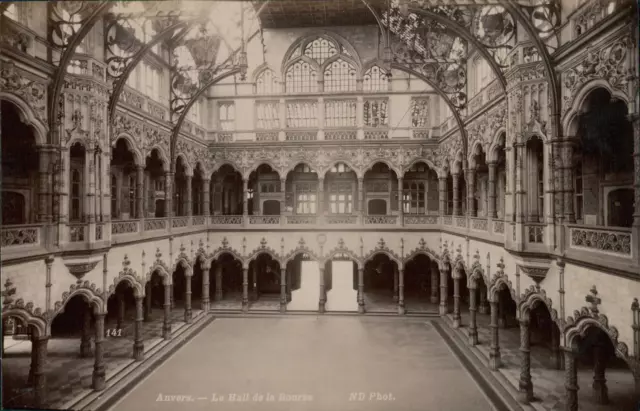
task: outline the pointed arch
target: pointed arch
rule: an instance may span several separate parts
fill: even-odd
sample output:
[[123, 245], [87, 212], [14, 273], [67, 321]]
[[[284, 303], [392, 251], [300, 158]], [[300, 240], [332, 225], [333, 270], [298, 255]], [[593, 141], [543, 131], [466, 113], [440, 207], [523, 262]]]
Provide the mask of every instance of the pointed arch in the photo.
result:
[[273, 260], [281, 264], [281, 259], [276, 251], [269, 247], [259, 247], [251, 252], [247, 258], [242, 262], [248, 265], [253, 261], [257, 259], [261, 254], [265, 254], [270, 256]]
[[281, 91], [282, 80], [276, 71], [267, 63], [263, 63], [254, 70], [251, 78], [251, 82], [254, 83], [254, 94], [279, 94]]
[[130, 133], [126, 132], [120, 132], [116, 137], [112, 139], [111, 146], [112, 149], [115, 148], [118, 140], [123, 139], [127, 145], [127, 149], [132, 152], [134, 159], [134, 164], [137, 166], [141, 165], [144, 166], [144, 162], [143, 159], [142, 154], [138, 148], [134, 137]]
[[[41, 337], [50, 335], [50, 327], [46, 324], [48, 323], [44, 316], [35, 314], [25, 307], [21, 307], [16, 304], [10, 307], [4, 307], [2, 310], [2, 318], [3, 320], [10, 317], [16, 317], [28, 325], [33, 327], [36, 331], [36, 337]], [[17, 300], [20, 302], [23, 300]]]
[[245, 263], [243, 256], [234, 249], [230, 248], [221, 248], [223, 247], [217, 249], [207, 258], [207, 262], [210, 268], [213, 261], [218, 259], [225, 254], [231, 255], [235, 259], [239, 261], [243, 264]]
[[321, 257], [316, 254], [313, 250], [305, 246], [304, 247], [298, 246], [285, 255], [282, 259], [282, 267], [284, 267], [291, 261], [295, 259], [298, 255], [302, 254], [306, 254], [314, 260], [318, 262], [319, 264], [324, 261]]
[[362, 259], [363, 266], [368, 262], [372, 260], [376, 255], [381, 254], [386, 255], [389, 259], [397, 264], [398, 269], [403, 269], [404, 266], [402, 258], [401, 258], [391, 250], [385, 247], [386, 248], [377, 248], [372, 250], [366, 255]]
[[144, 285], [140, 283], [140, 279], [136, 278], [135, 273], [123, 273], [122, 271], [118, 277], [114, 278], [114, 282], [109, 288], [106, 296], [107, 300], [115, 293], [116, 289], [121, 282], [125, 282], [133, 289], [135, 297], [145, 297], [145, 289]]
[[148, 271], [145, 278], [146, 282], [149, 282], [154, 272], [158, 272], [158, 273], [163, 279], [163, 285], [170, 285], [172, 281], [172, 277], [169, 273], [169, 269], [166, 264], [162, 261], [157, 259], [151, 266]]
[[95, 284], [88, 281], [83, 282], [85, 283], [74, 284], [70, 285], [69, 290], [62, 293], [61, 299], [54, 304], [54, 309], [47, 326], [50, 332], [50, 327], [53, 320], [59, 313], [63, 311], [65, 306], [70, 299], [78, 295], [82, 297], [89, 306], [93, 308], [94, 312], [98, 314], [106, 313], [106, 304], [103, 299], [102, 292]]
[[35, 141], [38, 146], [46, 144], [48, 136], [48, 126], [37, 117], [32, 107], [28, 104], [19, 96], [5, 91], [0, 91], [0, 100], [9, 102], [15, 106], [20, 116], [20, 120], [31, 127], [34, 132]]
[[516, 313], [518, 314], [518, 318], [528, 320], [531, 312], [534, 309], [540, 304], [544, 305], [548, 311], [552, 321], [557, 325], [559, 330], [563, 330], [564, 326], [562, 319], [558, 317], [558, 313], [553, 307], [552, 300], [546, 296], [546, 291], [536, 284], [531, 286], [527, 289], [525, 291], [521, 297], [517, 307]]
[[173, 273], [177, 270], [179, 266], [182, 266], [185, 271], [184, 272], [185, 276], [189, 277], [193, 275], [193, 268], [191, 262], [184, 256], [179, 256], [175, 263], [173, 267], [172, 272]]

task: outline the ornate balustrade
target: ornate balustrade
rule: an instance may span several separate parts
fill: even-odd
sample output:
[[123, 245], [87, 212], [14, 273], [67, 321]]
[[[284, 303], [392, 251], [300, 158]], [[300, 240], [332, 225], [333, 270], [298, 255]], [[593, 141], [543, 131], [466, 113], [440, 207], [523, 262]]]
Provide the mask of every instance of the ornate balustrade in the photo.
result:
[[286, 131], [285, 136], [285, 141], [313, 141], [317, 140], [317, 131]]
[[286, 223], [289, 225], [315, 225], [317, 222], [317, 216], [315, 215], [289, 215], [291, 216], [286, 216]]
[[117, 235], [134, 233], [138, 232], [138, 220], [124, 220], [122, 221], [112, 221], [111, 228], [111, 232], [113, 236]]
[[144, 222], [144, 231], [165, 230], [167, 227], [167, 220], [164, 218], [157, 218], [153, 219], [145, 219]]
[[494, 220], [493, 223], [493, 232], [496, 234], [504, 234], [505, 226], [504, 221]]
[[199, 216], [193, 216], [192, 219], [192, 225], [195, 226], [200, 226], [205, 225], [206, 221], [206, 218], [207, 217], [198, 215]]
[[389, 131], [387, 130], [365, 130], [364, 133], [364, 139], [367, 140], [384, 140], [389, 139]]
[[211, 215], [210, 218], [210, 225], [236, 225], [241, 226], [243, 223], [243, 215]]
[[363, 218], [363, 223], [366, 225], [393, 225], [397, 224], [397, 216], [393, 215], [364, 215]]
[[584, 226], [569, 226], [570, 247], [577, 249], [588, 249], [619, 256], [632, 257], [632, 240], [631, 229], [625, 228], [602, 227]]
[[458, 216], [456, 217], [455, 218], [455, 226], [457, 227], [466, 228], [467, 226], [467, 222], [466, 217], [462, 216]]
[[278, 132], [276, 131], [274, 132], [258, 132], [257, 131], [255, 140], [259, 142], [263, 142], [266, 141], [271, 142], [278, 141]]
[[443, 224], [447, 226], [452, 226], [453, 224], [453, 217], [449, 215], [445, 215], [444, 217], [443, 215]]
[[331, 215], [325, 216], [324, 220], [326, 224], [333, 225], [340, 225], [357, 224], [358, 216], [349, 214], [350, 215]]
[[172, 228], [177, 228], [186, 227], [189, 225], [190, 217], [186, 216], [182, 216], [180, 217], [173, 217], [172, 222]]
[[249, 216], [249, 224], [252, 225], [279, 225], [280, 223], [280, 217], [282, 216], [276, 215], [269, 215], [267, 216]]
[[16, 247], [33, 245], [34, 246], [40, 244], [40, 233], [42, 225], [16, 225], [14, 226], [5, 226], [1, 228], [2, 240], [1, 245], [3, 248], [8, 247]]
[[83, 242], [87, 238], [86, 234], [86, 230], [89, 225], [83, 224], [69, 224], [69, 242]]
[[404, 225], [435, 225], [439, 223], [438, 216], [432, 215], [404, 215]]
[[353, 129], [349, 129], [347, 130], [325, 130], [325, 140], [335, 141], [348, 140], [357, 140], [357, 130]]
[[411, 131], [411, 138], [413, 139], [417, 139], [424, 140], [432, 138], [432, 133], [431, 129], [414, 129], [412, 130]]
[[470, 218], [471, 224], [471, 229], [481, 231], [488, 231], [488, 220], [485, 218], [472, 217]]

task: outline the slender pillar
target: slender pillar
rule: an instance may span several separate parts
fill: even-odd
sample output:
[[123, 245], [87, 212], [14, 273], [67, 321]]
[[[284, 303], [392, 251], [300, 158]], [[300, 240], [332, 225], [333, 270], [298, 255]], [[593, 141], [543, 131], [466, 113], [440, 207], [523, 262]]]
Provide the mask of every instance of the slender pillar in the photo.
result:
[[398, 302], [398, 314], [400, 315], [404, 315], [405, 313], [404, 289], [404, 268], [402, 268], [398, 270], [399, 274], [399, 288], [398, 293], [399, 297]]
[[460, 193], [459, 186], [459, 173], [454, 173], [456, 174], [452, 174], [452, 179], [453, 201], [453, 215], [456, 216], [461, 215]]
[[490, 369], [497, 370], [501, 366], [501, 362], [499, 342], [498, 314], [498, 305], [497, 301], [490, 301], [491, 315], [491, 321], [490, 325], [491, 331], [490, 359], [489, 363]]
[[97, 391], [105, 390], [105, 380], [106, 370], [103, 353], [104, 331], [104, 321], [105, 313], [94, 314], [95, 320], [95, 343], [94, 358], [95, 356], [94, 368], [92, 378], [92, 388]]
[[476, 170], [473, 168], [469, 168], [467, 171], [467, 209], [469, 217], [476, 217], [477, 213], [475, 197], [476, 187]]
[[505, 300], [504, 298], [500, 297], [500, 294], [497, 294], [497, 298], [499, 299], [498, 304], [499, 313], [498, 320], [498, 326], [501, 328], [506, 329], [507, 327], [506, 313]]
[[486, 287], [478, 287], [478, 291], [480, 296], [480, 301], [478, 309], [478, 313], [483, 314], [488, 314], [489, 312], [489, 304], [487, 300], [487, 291]]
[[136, 168], [136, 193], [135, 197], [136, 205], [136, 211], [135, 215], [138, 220], [144, 218], [144, 199], [145, 195], [144, 190], [144, 166], [138, 165]]
[[[165, 205], [164, 203], [165, 211], [165, 217], [173, 217], [174, 213], [173, 212], [173, 206], [172, 204], [173, 200], [172, 196], [173, 190], [173, 173], [169, 172], [165, 172]], [[171, 227], [171, 224], [168, 226]]]
[[186, 188], [186, 192], [183, 204], [184, 204], [185, 208], [185, 215], [189, 217], [193, 215], [192, 192], [192, 176], [186, 174], [185, 178]]
[[448, 269], [443, 265], [440, 269], [440, 298], [439, 315], [446, 315], [448, 312]]
[[394, 266], [394, 288], [393, 301], [397, 303], [399, 299], [398, 297], [399, 283], [399, 273], [397, 269], [398, 268]]
[[215, 273], [215, 301], [220, 301], [223, 299], [222, 284], [222, 265], [220, 264], [216, 264]]
[[579, 388], [577, 378], [576, 355], [571, 348], [564, 347], [565, 359], [565, 388], [566, 392], [565, 405], [565, 411], [578, 411], [578, 397], [577, 393]]
[[[202, 268], [202, 295], [201, 308], [205, 313], [209, 311], [210, 307], [210, 262], [208, 263], [203, 263]], [[208, 214], [208, 207], [206, 211]]]
[[438, 177], [438, 184], [439, 206], [439, 215], [443, 217], [446, 213], [447, 190], [446, 177]]
[[564, 362], [565, 356], [560, 346], [560, 332], [557, 326], [552, 325], [551, 336], [551, 340], [552, 362], [556, 370], [565, 370]]
[[533, 400], [533, 386], [531, 376], [530, 335], [530, 330], [529, 321], [521, 320], [520, 323], [520, 340], [521, 344], [520, 348], [521, 358], [519, 382], [519, 392], [518, 396], [521, 403], [527, 404]]
[[609, 403], [608, 392], [605, 375], [606, 365], [606, 353], [605, 348], [602, 344], [598, 343], [594, 345], [594, 374], [592, 387], [594, 400], [599, 404], [605, 405]]
[[171, 310], [175, 309], [175, 305], [174, 290], [174, 285], [175, 284], [171, 283], [170, 288], [170, 308]]
[[431, 282], [431, 292], [430, 301], [433, 305], [438, 303], [438, 268], [436, 264], [431, 264], [430, 268], [431, 272], [431, 278], [430, 276]]
[[142, 335], [143, 309], [143, 296], [135, 296], [136, 310], [136, 316], [134, 328], [133, 358], [137, 361], [143, 360], [144, 356], [144, 345]]
[[32, 373], [32, 380], [34, 392], [34, 402], [36, 407], [43, 407], [47, 402], [47, 395], [46, 376], [44, 368], [47, 358], [47, 346], [49, 338], [48, 336], [37, 337], [33, 335], [32, 340], [32, 351], [33, 351], [31, 367]]
[[83, 316], [83, 323], [81, 340], [80, 351], [80, 358], [86, 358], [91, 357], [92, 353], [91, 348], [91, 312], [88, 306], [85, 309]]
[[251, 271], [252, 273], [252, 277], [251, 279], [252, 289], [251, 297], [255, 302], [258, 298], [258, 273], [259, 269], [263, 269], [265, 267], [258, 267], [257, 261], [258, 260], [254, 261], [253, 267]]
[[146, 322], [150, 322], [152, 318], [151, 316], [152, 310], [151, 301], [152, 303], [151, 289], [153, 289], [151, 287], [148, 282], [145, 288], [145, 297], [144, 321]]
[[243, 312], [247, 312], [249, 308], [249, 295], [248, 290], [249, 278], [248, 267], [243, 267], [243, 285], [242, 308]]
[[185, 308], [184, 317], [185, 323], [190, 324], [192, 321], [192, 303], [191, 299], [192, 295], [192, 275], [185, 276], [186, 287], [185, 294]]
[[285, 314], [286, 310], [287, 301], [286, 288], [286, 282], [287, 284], [286, 275], [286, 267], [280, 269], [280, 312]]
[[364, 268], [360, 267], [358, 269], [358, 312], [362, 314], [365, 313], [364, 289]]
[[123, 328], [125, 313], [126, 308], [124, 296], [121, 291], [120, 293], [116, 293], [117, 309], [117, 319], [116, 328], [119, 329]]
[[[284, 179], [280, 179], [280, 188], [281, 192], [280, 205], [280, 215], [283, 215], [286, 209], [286, 178], [282, 178]], [[282, 221], [284, 222], [284, 218]]]
[[170, 319], [171, 311], [171, 295], [172, 285], [168, 282], [164, 284], [164, 305], [163, 303], [164, 310], [164, 314], [162, 334], [165, 340], [171, 340], [171, 317]]
[[319, 310], [318, 308], [319, 313], [325, 313], [326, 296], [325, 283], [325, 271], [324, 267], [320, 267], [319, 269], [320, 279], [320, 283], [319, 287], [320, 289], [319, 306]]
[[248, 180], [243, 178], [242, 182], [243, 184], [243, 189], [242, 196], [243, 194], [242, 201], [242, 213], [244, 217], [244, 218], [246, 222], [246, 217], [248, 214]]
[[460, 303], [461, 296], [460, 295], [460, 282], [462, 279], [460, 274], [457, 269], [454, 272], [454, 291], [453, 296], [454, 300], [453, 315], [453, 328], [459, 328], [461, 324]]
[[478, 344], [478, 338], [477, 321], [476, 314], [477, 310], [476, 301], [478, 292], [476, 283], [473, 279], [471, 285], [469, 288], [469, 307], [470, 317], [468, 335], [470, 345], [474, 346]]
[[497, 163], [493, 162], [488, 163], [488, 200], [487, 213], [488, 217], [492, 219], [497, 218], [497, 189], [496, 191], [497, 183]]

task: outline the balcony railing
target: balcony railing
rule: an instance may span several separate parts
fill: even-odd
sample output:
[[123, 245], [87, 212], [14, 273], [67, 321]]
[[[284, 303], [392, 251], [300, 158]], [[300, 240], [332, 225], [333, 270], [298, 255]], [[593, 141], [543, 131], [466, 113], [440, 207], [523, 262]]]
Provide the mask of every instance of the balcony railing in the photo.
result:
[[180, 217], [173, 217], [172, 220], [172, 228], [177, 228], [186, 227], [189, 225], [190, 217], [186, 216], [182, 216]]
[[81, 242], [85, 241], [87, 237], [86, 232], [87, 224], [75, 224], [71, 223], [73, 224], [69, 224], [69, 242]]
[[315, 225], [317, 222], [317, 216], [315, 215], [289, 215], [291, 216], [286, 216], [286, 223], [289, 225]]
[[438, 216], [430, 215], [404, 215], [404, 225], [433, 225], [438, 224]]
[[455, 218], [455, 226], [457, 227], [466, 228], [467, 226], [467, 224], [466, 217], [462, 216], [458, 216], [456, 217]]
[[8, 247], [17, 247], [33, 245], [39, 245], [40, 241], [40, 235], [41, 225], [16, 225], [14, 226], [4, 226], [1, 231], [2, 235], [2, 240], [1, 245], [3, 248]]
[[144, 231], [165, 230], [167, 227], [166, 221], [168, 221], [164, 218], [156, 218], [154, 219], [145, 219], [144, 224]]
[[195, 226], [200, 226], [205, 225], [206, 220], [205, 216], [197, 215], [199, 216], [193, 216], [192, 219], [192, 225]]
[[241, 226], [243, 223], [243, 215], [214, 215], [210, 217], [211, 225], [234, 225]]
[[397, 224], [397, 216], [391, 215], [365, 215], [363, 218], [363, 223], [367, 225], [384, 225]]
[[326, 216], [324, 220], [326, 224], [333, 225], [343, 225], [356, 224], [358, 219], [358, 215], [352, 215], [330, 215]]
[[470, 218], [471, 224], [471, 229], [479, 231], [488, 231], [488, 220], [485, 218], [480, 218], [472, 217]]
[[505, 227], [504, 222], [505, 221], [493, 221], [493, 232], [497, 234], [504, 234]]
[[270, 215], [266, 216], [249, 216], [249, 224], [252, 225], [279, 225], [280, 223], [280, 216], [278, 215]]
[[115, 236], [116, 235], [129, 234], [138, 232], [138, 220], [125, 220], [123, 221], [112, 221], [111, 233]]
[[631, 230], [627, 228], [599, 227], [584, 226], [569, 226], [570, 236], [570, 248], [594, 250], [601, 252], [619, 256], [632, 257], [632, 239]]

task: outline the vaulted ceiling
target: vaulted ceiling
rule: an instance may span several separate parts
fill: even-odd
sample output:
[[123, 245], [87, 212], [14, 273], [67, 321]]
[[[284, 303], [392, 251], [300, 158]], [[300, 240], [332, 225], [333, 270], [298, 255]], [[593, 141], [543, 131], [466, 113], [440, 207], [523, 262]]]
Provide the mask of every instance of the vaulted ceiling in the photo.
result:
[[[276, 0], [268, 3], [263, 10], [260, 17], [263, 28], [282, 28], [305, 27], [336, 26], [363, 25], [376, 24], [375, 18], [362, 0]], [[386, 7], [387, 0], [367, 0], [370, 5], [380, 12], [380, 7]], [[254, 2], [254, 7], [258, 10], [263, 2]]]

